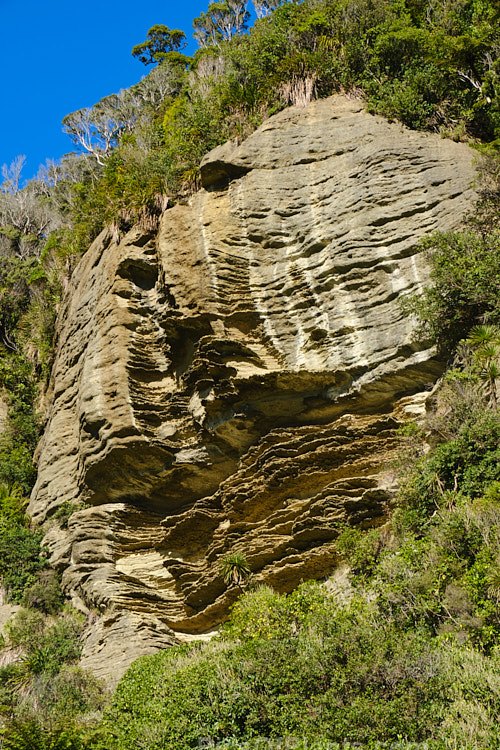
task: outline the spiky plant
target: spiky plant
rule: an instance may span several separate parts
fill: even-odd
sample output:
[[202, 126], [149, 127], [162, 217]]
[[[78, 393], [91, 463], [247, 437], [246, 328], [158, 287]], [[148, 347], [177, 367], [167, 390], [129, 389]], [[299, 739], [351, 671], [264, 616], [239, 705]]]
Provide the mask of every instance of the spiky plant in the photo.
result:
[[500, 374], [499, 360], [500, 356], [500, 330], [497, 326], [491, 325], [478, 325], [472, 328], [466, 341], [473, 351], [474, 357], [484, 375], [488, 385], [491, 403], [496, 412], [498, 400], [496, 381]]
[[221, 559], [219, 563], [220, 571], [223, 577], [224, 581], [227, 585], [234, 584], [242, 588], [244, 583], [248, 580], [251, 572], [248, 562], [245, 556], [242, 552], [237, 551], [227, 555]]

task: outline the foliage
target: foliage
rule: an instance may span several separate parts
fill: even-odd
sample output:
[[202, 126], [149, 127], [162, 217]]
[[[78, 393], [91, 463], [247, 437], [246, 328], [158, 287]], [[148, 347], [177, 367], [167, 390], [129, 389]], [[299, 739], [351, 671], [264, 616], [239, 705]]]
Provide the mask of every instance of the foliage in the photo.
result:
[[[404, 637], [389, 628], [377, 627], [368, 608], [349, 609], [332, 617], [336, 608], [316, 583], [322, 611], [312, 628], [301, 628], [293, 635], [283, 630], [273, 639], [250, 638], [224, 644], [214, 643], [203, 648], [173, 650], [138, 660], [119, 685], [111, 707], [105, 718], [108, 733], [104, 746], [115, 749], [143, 743], [147, 748], [195, 748], [200, 738], [208, 736], [217, 742], [229, 737], [246, 739], [256, 736], [276, 737], [296, 734], [309, 737], [326, 737], [334, 741], [357, 737], [366, 741], [384, 735], [396, 739], [398, 730], [408, 727], [413, 737], [420, 737], [437, 694], [439, 680], [431, 663], [434, 659], [423, 640], [413, 636]], [[418, 718], [412, 707], [417, 682], [423, 694]], [[422, 660], [417, 669], [404, 667], [409, 654]], [[409, 712], [409, 721], [394, 721], [397, 712]], [[259, 618], [259, 608], [252, 609]]]
[[500, 233], [497, 229], [487, 234], [467, 231], [436, 234], [424, 242], [423, 247], [428, 253], [431, 266], [431, 285], [421, 297], [413, 297], [408, 308], [418, 316], [421, 322], [420, 336], [437, 342], [448, 353], [474, 325], [485, 323], [497, 325], [500, 321], [498, 302], [500, 290]]
[[20, 603], [24, 595], [25, 590], [36, 582], [39, 572], [47, 566], [47, 558], [41, 547], [42, 532], [34, 532], [22, 525], [15, 523], [0, 530], [0, 575], [10, 600], [15, 603]]
[[0, 484], [0, 528], [2, 529], [12, 524], [23, 524], [26, 519], [25, 513], [26, 501], [22, 494], [21, 489], [15, 485]]
[[219, 568], [225, 583], [229, 585], [233, 584], [241, 586], [249, 577], [251, 573], [251, 570], [246, 559], [245, 555], [241, 552], [236, 551], [227, 555], [220, 560]]
[[500, 374], [498, 365], [500, 354], [500, 327], [489, 325], [478, 325], [472, 328], [466, 341], [473, 351], [473, 358], [478, 367], [481, 374], [488, 384], [489, 396], [493, 409], [497, 411], [497, 394], [496, 381]]
[[[478, 710], [487, 704], [491, 711], [488, 720], [483, 720], [482, 733], [486, 741], [496, 735], [495, 713], [500, 697], [495, 665], [484, 656], [445, 642], [431, 642], [424, 631], [407, 632], [380, 615], [375, 606], [364, 603], [360, 597], [347, 606], [340, 608], [319, 584], [308, 584], [306, 598], [315, 604], [298, 628], [290, 631], [288, 615], [275, 612], [287, 613], [287, 596], [260, 590], [243, 596], [228, 625], [230, 632], [244, 609], [245, 629], [237, 628], [237, 640], [216, 641], [204, 646], [176, 648], [137, 660], [120, 683], [104, 721], [103, 749], [120, 750], [135, 745], [153, 750], [197, 747], [201, 738], [210, 737], [213, 742], [243, 742], [252, 738], [299, 736], [311, 741], [356, 742], [396, 741], [400, 736], [414, 742], [459, 733], [458, 743], [470, 729], [470, 725], [457, 730], [456, 714], [461, 701], [473, 695]], [[275, 624], [264, 638], [258, 633], [262, 622]], [[477, 691], [476, 669], [481, 673], [482, 692]], [[300, 586], [295, 595], [304, 594]]]
[[78, 660], [81, 652], [80, 636], [84, 626], [83, 618], [75, 612], [65, 613], [54, 620], [45, 617], [42, 613], [32, 609], [21, 609], [8, 624], [6, 628], [10, 645], [22, 647], [24, 653], [23, 670], [29, 674], [56, 674], [63, 664], [74, 663]]
[[48, 715], [59, 716], [72, 716], [93, 713], [100, 711], [105, 707], [107, 699], [107, 693], [102, 682], [91, 673], [76, 666], [64, 664], [58, 673], [54, 675], [44, 674], [35, 681], [32, 692], [32, 705], [41, 705]]
[[[160, 62], [152, 77], [65, 118], [65, 126], [80, 151], [92, 157], [93, 167], [79, 178], [72, 166], [47, 187], [49, 201], [56, 202], [80, 253], [97, 236], [104, 223], [114, 223], [120, 231], [154, 212], [154, 204], [199, 188], [199, 165], [204, 153], [228, 139], [245, 137], [269, 115], [288, 104], [304, 105], [313, 98], [344, 90], [364, 96], [369, 110], [403, 122], [410, 127], [434, 130], [454, 138], [488, 142], [493, 154], [500, 134], [498, 43], [498, 8], [492, 0], [465, 0], [455, 8], [431, 4], [425, 13], [421, 3], [406, 0], [307, 0], [300, 2], [254, 2], [258, 19], [245, 34], [248, 20], [246, 5], [238, 0], [226, 0], [209, 4], [206, 12], [193, 21], [200, 48], [190, 61], [179, 52], [184, 40], [183, 33], [158, 24], [150, 29], [147, 40], [133, 49], [147, 63]], [[462, 320], [451, 321], [450, 325], [459, 331]], [[483, 312], [470, 310], [472, 317]]]
[[89, 507], [90, 506], [81, 501], [75, 502], [65, 501], [60, 505], [59, 505], [53, 517], [59, 524], [62, 529], [67, 528], [69, 520], [73, 514]]
[[15, 330], [19, 321], [29, 304], [29, 289], [28, 280], [29, 276], [36, 265], [36, 260], [32, 258], [26, 259], [19, 258], [15, 257], [0, 257], [0, 338], [4, 347], [15, 351]]
[[357, 528], [347, 526], [341, 529], [336, 541], [336, 547], [339, 552], [347, 561], [354, 573], [360, 576], [369, 576], [375, 565], [380, 546], [380, 532], [376, 529], [372, 529], [367, 532], [364, 532]]
[[20, 603], [25, 607], [38, 610], [46, 614], [55, 614], [62, 608], [63, 600], [59, 577], [55, 571], [50, 569], [47, 569], [40, 572], [36, 581], [25, 589]]
[[163, 60], [168, 59], [169, 55], [179, 53], [187, 44], [184, 32], [176, 29], [172, 30], [164, 25], [155, 25], [149, 29], [146, 41], [135, 46], [132, 50], [132, 55], [137, 58], [146, 65], [160, 62]]
[[194, 36], [201, 48], [212, 45], [219, 45], [221, 41], [229, 41], [236, 34], [240, 34], [247, 26], [250, 15], [246, 9], [247, 3], [242, 0], [218, 0], [209, 4], [207, 11], [193, 20]]
[[496, 747], [498, 743], [497, 715], [500, 708], [499, 654], [500, 558], [500, 423], [498, 413], [475, 370], [473, 351], [497, 332], [483, 329], [470, 332], [470, 346], [444, 380], [425, 428], [410, 425], [402, 431], [399, 465], [401, 492], [391, 526], [383, 531], [341, 527], [335, 546], [350, 566], [351, 589], [340, 600], [321, 584], [308, 582], [286, 596], [263, 585], [239, 598], [218, 637], [209, 644], [174, 649], [138, 660], [123, 678], [102, 723], [101, 750], [122, 750], [135, 744], [153, 750], [196, 747], [203, 737], [237, 748], [256, 737], [302, 737], [305, 742], [363, 742], [368, 747], [391, 741], [424, 742], [437, 749], [475, 746]]
[[26, 607], [17, 612], [5, 627], [9, 661], [0, 670], [0, 713], [2, 717], [0, 736], [4, 741], [4, 747], [21, 748], [50, 748], [81, 749], [93, 747], [94, 726], [108, 699], [107, 691], [100, 680], [76, 666], [81, 653], [81, 635], [86, 622], [79, 613], [66, 609], [61, 613], [46, 615], [47, 608], [34, 609]]
[[132, 92], [122, 91], [117, 94], [108, 95], [91, 108], [85, 108], [69, 114], [63, 120], [64, 130], [71, 138], [76, 146], [95, 157], [98, 164], [103, 165], [106, 158], [117, 143], [119, 136], [132, 130], [137, 118], [137, 106]]
[[[184, 32], [154, 25], [132, 54], [157, 66], [138, 84], [67, 116], [63, 123], [78, 152], [41, 169], [37, 178], [22, 186], [23, 157], [4, 167], [0, 203], [0, 382], [9, 413], [0, 447], [0, 575], [11, 599], [25, 606], [7, 628], [8, 645], [23, 656], [0, 669], [0, 711], [7, 717], [4, 746], [14, 748], [190, 748], [207, 735], [230, 746], [261, 736], [386, 743], [425, 740], [437, 747], [495, 746], [499, 742], [495, 719], [499, 710], [498, 661], [500, 590], [500, 427], [496, 396], [500, 264], [498, 223], [500, 115], [499, 6], [492, 0], [462, 0], [458, 3], [411, 0], [254, 0], [258, 20], [249, 31], [245, 2], [225, 0], [211, 4], [194, 23], [200, 48], [191, 60], [181, 54]], [[478, 209], [464, 231], [438, 234], [426, 242], [433, 286], [407, 305], [421, 320], [421, 336], [455, 358], [441, 388], [435, 412], [423, 430], [410, 428], [401, 436], [400, 495], [392, 520], [383, 531], [340, 528], [335, 547], [350, 566], [351, 585], [342, 605], [319, 584], [308, 582], [286, 596], [263, 586], [239, 599], [220, 635], [213, 643], [173, 649], [138, 661], [123, 679], [96, 736], [84, 729], [81, 714], [101, 711], [106, 699], [101, 685], [77, 668], [83, 619], [62, 609], [57, 577], [48, 571], [40, 535], [26, 527], [25, 499], [35, 479], [31, 458], [40, 431], [35, 411], [39, 384], [50, 372], [55, 317], [61, 296], [78, 259], [107, 223], [117, 239], [135, 223], [152, 232], [165, 206], [200, 187], [200, 162], [206, 152], [226, 140], [244, 138], [268, 116], [290, 104], [301, 106], [339, 90], [363, 97], [369, 110], [416, 128], [475, 143], [483, 161]], [[249, 571], [246, 559], [231, 554], [220, 562], [225, 581], [241, 584]], [[56, 518], [64, 525], [76, 507], [66, 506]]]
[[230, 619], [222, 628], [221, 635], [224, 640], [236, 641], [240, 640], [244, 641], [279, 638], [283, 636], [292, 637], [308, 624], [312, 623], [320, 608], [324, 598], [320, 589], [315, 583], [309, 582], [299, 586], [296, 590], [286, 597], [280, 595], [268, 586], [259, 586], [252, 594], [241, 597], [233, 606]]
[[91, 746], [82, 733], [80, 728], [72, 725], [66, 721], [58, 723], [54, 722], [51, 727], [46, 727], [35, 717], [23, 717], [12, 719], [8, 721], [4, 730], [3, 747], [9, 750], [90, 750]]

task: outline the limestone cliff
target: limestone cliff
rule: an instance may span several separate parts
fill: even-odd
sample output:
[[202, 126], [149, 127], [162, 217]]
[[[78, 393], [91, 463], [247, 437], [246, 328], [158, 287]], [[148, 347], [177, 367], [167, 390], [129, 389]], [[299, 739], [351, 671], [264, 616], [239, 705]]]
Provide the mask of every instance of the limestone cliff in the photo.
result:
[[66, 530], [52, 525], [46, 536], [54, 564], [62, 570], [65, 589], [79, 606], [96, 607], [102, 614], [88, 634], [83, 664], [100, 674], [118, 676], [138, 654], [210, 632], [223, 619], [236, 594], [219, 576], [218, 560], [229, 551], [243, 550], [257, 580], [269, 582], [280, 591], [291, 590], [302, 579], [329, 575], [337, 561], [334, 542], [339, 521], [368, 526], [383, 522], [391, 499], [390, 461], [396, 446], [395, 432], [405, 411], [419, 407], [441, 368], [432, 349], [422, 349], [412, 341], [412, 322], [401, 313], [400, 296], [419, 289], [427, 276], [417, 243], [425, 234], [458, 226], [472, 199], [472, 152], [466, 147], [365, 114], [361, 102], [338, 96], [275, 115], [241, 145], [229, 143], [208, 154], [202, 165], [203, 188], [185, 204], [166, 210], [156, 235], [133, 229], [118, 244], [106, 229], [77, 266], [59, 317], [47, 423], [38, 452], [39, 474], [29, 510], [36, 521], [48, 523], [59, 505], [66, 502], [90, 505], [72, 516]]

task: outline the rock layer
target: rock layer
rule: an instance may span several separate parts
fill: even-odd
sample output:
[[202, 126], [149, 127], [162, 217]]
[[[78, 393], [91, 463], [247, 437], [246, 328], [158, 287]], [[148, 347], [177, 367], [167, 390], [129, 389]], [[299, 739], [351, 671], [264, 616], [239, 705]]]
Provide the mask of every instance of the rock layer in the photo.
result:
[[[80, 607], [96, 606], [104, 615], [88, 637], [84, 663], [105, 674], [120, 646], [120, 672], [136, 655], [211, 631], [224, 617], [237, 592], [223, 583], [217, 562], [230, 551], [243, 550], [257, 579], [288, 592], [302, 579], [326, 576], [337, 563], [335, 539], [340, 522], [371, 526], [383, 522], [393, 491], [388, 466], [396, 448], [396, 431], [407, 410], [423, 402], [426, 388], [441, 371], [434, 352], [412, 341], [412, 321], [402, 315], [400, 297], [420, 289], [427, 275], [417, 242], [429, 232], [457, 227], [472, 198], [472, 152], [466, 147], [365, 114], [358, 100], [337, 96], [272, 117], [241, 145], [229, 143], [208, 154], [201, 165], [204, 190], [164, 212], [157, 235], [135, 228], [118, 242], [105, 230], [81, 260], [59, 316], [48, 420], [38, 453], [39, 473], [30, 508], [34, 520], [48, 524], [61, 503], [90, 505], [72, 516], [65, 530], [54, 524], [45, 537], [67, 590]], [[130, 639], [136, 647], [122, 649]]]

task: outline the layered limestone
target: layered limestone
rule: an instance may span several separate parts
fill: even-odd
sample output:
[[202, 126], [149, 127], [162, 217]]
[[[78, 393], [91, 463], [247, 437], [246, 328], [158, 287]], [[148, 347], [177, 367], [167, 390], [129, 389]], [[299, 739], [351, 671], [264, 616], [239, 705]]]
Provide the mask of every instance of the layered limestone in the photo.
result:
[[[335, 541], [340, 523], [369, 527], [384, 522], [394, 491], [390, 466], [397, 447], [396, 432], [406, 414], [422, 408], [426, 391], [442, 370], [433, 350], [414, 343], [412, 321], [403, 315], [399, 299], [424, 285], [427, 271], [417, 243], [424, 235], [458, 226], [472, 199], [472, 153], [466, 146], [407, 129], [365, 113], [360, 101], [338, 96], [275, 115], [242, 144], [228, 143], [207, 155], [202, 164], [203, 190], [164, 212], [157, 234], [135, 228], [117, 242], [106, 229], [77, 266], [59, 317], [47, 423], [38, 452], [39, 474], [29, 510], [35, 521], [48, 524], [46, 539], [67, 591], [77, 606], [101, 613], [88, 635], [83, 663], [100, 674], [119, 674], [135, 656], [193, 637], [208, 637], [226, 615], [239, 591], [223, 583], [218, 564], [225, 554], [240, 549], [247, 557], [256, 580], [288, 592], [303, 579], [327, 576], [338, 563]], [[51, 519], [62, 503], [78, 510], [63, 530]]]

